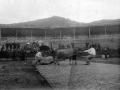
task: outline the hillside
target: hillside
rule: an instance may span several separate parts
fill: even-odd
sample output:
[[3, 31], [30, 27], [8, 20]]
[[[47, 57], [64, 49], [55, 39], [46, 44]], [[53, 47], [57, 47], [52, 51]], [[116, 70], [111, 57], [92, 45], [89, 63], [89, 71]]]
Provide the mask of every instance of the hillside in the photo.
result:
[[33, 21], [26, 22], [13, 24], [10, 25], [16, 26], [20, 27], [18, 26], [25, 27], [37, 27], [48, 28], [52, 28], [65, 27], [74, 27], [79, 26], [80, 23], [73, 21], [62, 17], [56, 16], [52, 16], [54, 17], [44, 18], [46, 19], [41, 19]]
[[82, 23], [74, 21], [72, 21], [72, 20], [57, 16], [53, 16], [53, 17], [46, 18], [32, 21], [18, 23], [10, 24], [0, 24], [0, 27], [3, 28], [10, 28], [8, 27], [13, 28], [57, 28], [64, 27], [62, 28], [77, 27], [81, 27], [96, 26], [106, 26], [110, 25], [108, 26], [113, 25], [117, 25], [119, 24], [120, 26], [120, 19], [110, 20], [102, 20], [96, 21], [89, 23]]
[[95, 26], [98, 25], [100, 26], [103, 25], [101, 26], [106, 25], [113, 25], [120, 24], [120, 19], [117, 19], [113, 20], [103, 20], [95, 21], [88, 24]]

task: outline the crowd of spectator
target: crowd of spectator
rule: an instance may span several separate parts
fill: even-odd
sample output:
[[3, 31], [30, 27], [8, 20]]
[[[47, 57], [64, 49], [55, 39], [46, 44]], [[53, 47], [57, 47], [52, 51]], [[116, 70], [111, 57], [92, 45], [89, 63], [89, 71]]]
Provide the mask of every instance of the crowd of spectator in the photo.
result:
[[[16, 49], [20, 49], [20, 43], [14, 42], [8, 42], [8, 40], [5, 44], [6, 51], [7, 50], [11, 50]], [[4, 46], [3, 45], [3, 47], [4, 47]]]
[[112, 56], [117, 55], [115, 56], [120, 56], [120, 47], [118, 47], [120, 46], [111, 48], [108, 46], [104, 46], [104, 47], [99, 44], [101, 43], [95, 43], [89, 44], [91, 43], [87, 42], [85, 44], [85, 49], [89, 49], [88, 48], [92, 46], [90, 45], [94, 46], [95, 50], [96, 48], [97, 54], [104, 55], [105, 55], [105, 59], [109, 58], [108, 57], [108, 56]]
[[[17, 60], [19, 57], [19, 60], [25, 60], [27, 51], [29, 48], [30, 52], [34, 51], [34, 53], [36, 52], [39, 46], [39, 44], [35, 42], [34, 42], [31, 44], [27, 44], [23, 46], [21, 46], [21, 44], [17, 42], [8, 42], [8, 41], [4, 44], [3, 44], [1, 49], [0, 50], [0, 58], [9, 58], [13, 60]], [[104, 47], [99, 44], [101, 43], [91, 43], [87, 42], [86, 41], [85, 46], [84, 48], [78, 47], [78, 49], [82, 50], [89, 49], [90, 46], [94, 46], [95, 50], [96, 48], [97, 54], [104, 55], [105, 55], [106, 60], [107, 59], [107, 55], [115, 54], [116, 53], [120, 55], [120, 47], [114, 48], [109, 48], [109, 46]], [[58, 48], [60, 49], [73, 48], [75, 47], [75, 43], [70, 43], [68, 44], [58, 44]]]
[[85, 44], [86, 49], [87, 49], [92, 46], [97, 50], [98, 50], [98, 51], [102, 49], [101, 45], [99, 43], [95, 43], [89, 44], [91, 43], [87, 42]]
[[[92, 43], [94, 42], [91, 43], [89, 42], [85, 42], [85, 46], [83, 47], [79, 47], [81, 46], [75, 47], [77, 48], [82, 51], [88, 49], [92, 46], [96, 49], [97, 53], [97, 55], [101, 55], [99, 56], [104, 55], [106, 59], [110, 56], [112, 57], [113, 55], [113, 57], [116, 56], [120, 56], [120, 47], [115, 47], [103, 46], [99, 43], [94, 43], [96, 42]], [[65, 43], [61, 44], [61, 42], [59, 45], [58, 43], [58, 48], [61, 49], [68, 49], [76, 46], [75, 45], [75, 43], [65, 44], [63, 44]]]
[[25, 53], [26, 53], [23, 47], [20, 47], [20, 43], [12, 42], [8, 42], [8, 41], [4, 44], [3, 44], [0, 50], [0, 58], [2, 59], [3, 58], [8, 59], [9, 58], [13, 60], [17, 60], [19, 58], [21, 60], [25, 60]]

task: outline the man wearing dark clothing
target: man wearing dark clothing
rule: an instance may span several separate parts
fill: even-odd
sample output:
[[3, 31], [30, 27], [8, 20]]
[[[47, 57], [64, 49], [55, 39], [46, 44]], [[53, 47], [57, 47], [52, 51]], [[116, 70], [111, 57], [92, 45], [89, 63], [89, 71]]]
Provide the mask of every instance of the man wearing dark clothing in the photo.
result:
[[4, 45], [3, 45], [0, 51], [0, 58], [4, 58], [5, 56], [4, 57], [5, 53], [4, 55], [5, 48]]
[[72, 48], [76, 47], [74, 45], [74, 43], [71, 43]]
[[10, 49], [11, 51], [12, 49], [12, 43], [9, 43]]
[[10, 42], [8, 42], [8, 49], [6, 50], [10, 50]]
[[105, 52], [103, 52], [105, 56], [105, 59], [107, 59], [107, 48], [105, 46], [104, 51]]
[[20, 60], [24, 61], [25, 59], [25, 53], [24, 49], [21, 49], [20, 54]]
[[77, 55], [75, 53], [72, 57], [72, 60], [75, 60], [75, 64], [77, 65], [77, 60], [76, 62]]
[[120, 58], [120, 46], [118, 50], [119, 56]]
[[99, 43], [98, 46], [98, 50], [101, 50], [101, 47]]
[[70, 45], [68, 43], [67, 48], [70, 48]]
[[61, 44], [59, 44], [59, 49], [61, 49]]
[[87, 42], [84, 44], [86, 45], [86, 49], [88, 49], [89, 45], [89, 43]]
[[13, 49], [16, 49], [16, 45], [17, 46], [15, 42], [13, 44]]
[[8, 50], [9, 45], [8, 40], [5, 45], [6, 46], [6, 50]]
[[17, 43], [17, 49], [20, 49], [20, 43]]
[[5, 48], [4, 44], [1, 49], [2, 52]]
[[15, 48], [12, 52], [12, 58], [15, 62], [16, 58], [16, 52]]
[[109, 50], [110, 52], [109, 47], [105, 47], [104, 49], [105, 59], [108, 59], [109, 52]]

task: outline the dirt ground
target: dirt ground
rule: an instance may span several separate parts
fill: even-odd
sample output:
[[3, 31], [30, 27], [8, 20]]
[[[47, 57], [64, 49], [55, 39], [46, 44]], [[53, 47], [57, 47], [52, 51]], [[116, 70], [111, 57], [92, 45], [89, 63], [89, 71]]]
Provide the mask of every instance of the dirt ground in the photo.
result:
[[[40, 73], [46, 77], [47, 81], [49, 81], [49, 82], [55, 90], [120, 90], [120, 65], [116, 64], [118, 62], [119, 58], [111, 58], [107, 61], [104, 59], [98, 58], [94, 58], [90, 65], [84, 65], [85, 63], [85, 61], [81, 61], [80, 58], [77, 62], [77, 65], [74, 64], [74, 60], [72, 65], [69, 65], [69, 60], [62, 61], [61, 60], [60, 65], [47, 65], [41, 66], [43, 65], [37, 65], [37, 67], [36, 67]], [[110, 62], [114, 62], [115, 60], [115, 63], [114, 64]], [[102, 63], [99, 63], [100, 62]]]
[[49, 84], [44, 77], [41, 76], [39, 72], [37, 72], [35, 67], [32, 65], [31, 64], [31, 60], [28, 60], [24, 61], [0, 61], [0, 90], [27, 90], [25, 89], [30, 90], [39, 90], [37, 89], [41, 90], [52, 89], [52, 88]]
[[[31, 64], [31, 60], [33, 59], [28, 59], [30, 60], [20, 61], [0, 61], [0, 90], [41, 90], [52, 89], [52, 88], [49, 84], [44, 77], [41, 76], [39, 72], [37, 72], [35, 67]], [[120, 59], [118, 58], [108, 58], [107, 60], [99, 58], [94, 58], [94, 59], [90, 61], [96, 63], [116, 64], [119, 64], [120, 66]], [[82, 61], [84, 61], [87, 59], [83, 58], [78, 60]]]
[[[120, 58], [110, 58], [106, 59], [102, 58], [92, 58], [94, 59], [90, 60], [90, 62], [98, 63], [111, 64], [115, 64], [120, 65]], [[85, 61], [86, 63], [86, 58], [85, 57], [83, 58], [84, 57], [78, 59], [80, 60], [77, 61]]]

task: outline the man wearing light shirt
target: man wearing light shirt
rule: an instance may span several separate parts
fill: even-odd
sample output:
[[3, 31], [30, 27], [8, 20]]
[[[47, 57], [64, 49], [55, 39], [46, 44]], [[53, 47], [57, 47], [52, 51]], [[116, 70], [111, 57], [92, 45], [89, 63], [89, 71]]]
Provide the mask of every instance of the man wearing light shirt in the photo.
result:
[[90, 64], [90, 60], [96, 56], [96, 51], [92, 45], [90, 49], [84, 51], [84, 52], [88, 52], [89, 54], [90, 55], [86, 56], [87, 60], [85, 65], [89, 65]]
[[35, 59], [32, 63], [35, 65], [43, 59], [42, 54], [42, 52], [40, 50], [36, 53], [35, 58]]
[[53, 61], [53, 57], [51, 56], [41, 55], [44, 53], [42, 51], [38, 51], [35, 56], [35, 60], [32, 62], [34, 66], [35, 65], [39, 63], [40, 64], [47, 63], [51, 63]]

